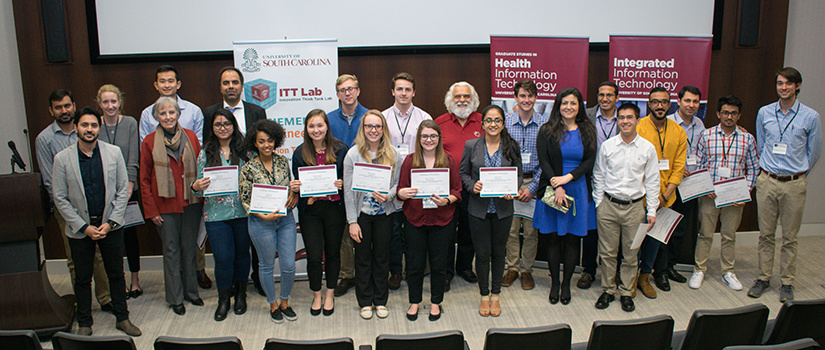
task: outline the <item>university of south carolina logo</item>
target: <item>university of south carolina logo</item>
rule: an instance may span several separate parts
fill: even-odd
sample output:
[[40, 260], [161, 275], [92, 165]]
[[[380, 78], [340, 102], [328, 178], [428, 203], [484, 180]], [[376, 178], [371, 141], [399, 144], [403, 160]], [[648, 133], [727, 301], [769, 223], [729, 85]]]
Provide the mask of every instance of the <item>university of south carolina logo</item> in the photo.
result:
[[265, 109], [267, 109], [277, 103], [277, 84], [278, 83], [263, 79], [257, 79], [244, 83], [244, 94], [245, 101], [256, 104]]
[[248, 48], [244, 51], [243, 55], [242, 72], [256, 72], [260, 71], [261, 64], [258, 61], [258, 54], [256, 50], [252, 48]]

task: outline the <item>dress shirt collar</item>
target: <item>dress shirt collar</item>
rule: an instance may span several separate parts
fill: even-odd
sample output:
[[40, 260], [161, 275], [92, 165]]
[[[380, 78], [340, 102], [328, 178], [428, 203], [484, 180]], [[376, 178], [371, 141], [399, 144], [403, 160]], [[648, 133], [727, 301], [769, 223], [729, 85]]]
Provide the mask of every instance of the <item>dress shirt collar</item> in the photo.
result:
[[534, 108], [530, 121], [524, 125], [521, 121], [520, 115], [517, 110], [516, 112], [512, 114], [514, 117], [510, 124], [510, 126], [519, 125], [525, 126], [525, 127], [530, 125], [531, 124], [535, 124], [539, 126], [537, 121], [536, 120], [536, 119], [541, 117], [541, 113], [540, 115]]
[[237, 105], [233, 107], [234, 106], [230, 106], [224, 99], [223, 102], [223, 108], [233, 112], [236, 110], [243, 110], [243, 102], [241, 101], [239, 101]]
[[55, 123], [54, 121], [50, 126], [50, 127], [53, 133], [60, 133], [66, 135], [71, 135], [76, 133], [74, 129], [71, 130], [68, 134], [64, 132], [63, 131], [58, 124], [56, 120]]

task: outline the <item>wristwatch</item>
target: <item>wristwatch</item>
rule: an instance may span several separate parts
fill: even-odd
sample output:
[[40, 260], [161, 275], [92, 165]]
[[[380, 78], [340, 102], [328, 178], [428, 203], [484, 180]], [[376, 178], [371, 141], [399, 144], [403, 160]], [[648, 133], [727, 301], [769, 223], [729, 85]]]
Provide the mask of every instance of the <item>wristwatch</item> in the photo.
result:
[[115, 222], [112, 220], [108, 220], [107, 222], [110, 226], [112, 231], [119, 229], [122, 226], [116, 222]]

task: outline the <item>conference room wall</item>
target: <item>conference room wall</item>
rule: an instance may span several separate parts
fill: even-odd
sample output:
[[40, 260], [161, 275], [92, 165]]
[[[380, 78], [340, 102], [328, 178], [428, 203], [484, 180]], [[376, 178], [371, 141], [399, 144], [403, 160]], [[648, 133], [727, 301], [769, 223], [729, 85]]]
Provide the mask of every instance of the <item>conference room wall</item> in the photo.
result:
[[[138, 116], [144, 107], [154, 102], [158, 95], [152, 85], [155, 68], [162, 63], [150, 62], [90, 65], [84, 2], [80, 0], [64, 0], [70, 62], [63, 64], [46, 64], [40, 1], [13, 0], [13, 8], [22, 79], [22, 90], [25, 97], [26, 123], [34, 135], [53, 121], [47, 110], [47, 95], [55, 88], [67, 88], [73, 91], [78, 107], [92, 105], [98, 86], [107, 83], [115, 84], [125, 92], [124, 115]], [[392, 104], [390, 77], [397, 72], [406, 71], [417, 77], [414, 104], [435, 116], [444, 113], [443, 96], [454, 81], [465, 80], [477, 87], [483, 106], [490, 103], [490, 72], [489, 53], [476, 50], [469, 52], [398, 50], [391, 52], [377, 50], [365, 55], [341, 55], [339, 62], [340, 72], [355, 73], [361, 81], [361, 103], [369, 108], [385, 109]], [[706, 92], [709, 101], [715, 101], [720, 95], [731, 93], [741, 97], [746, 106], [741, 124], [753, 131], [756, 107], [776, 99], [773, 77], [775, 70], [783, 65], [788, 11], [788, 1], [761, 1], [760, 36], [759, 46], [749, 48], [736, 47], [739, 0], [725, 0], [724, 4], [721, 48], [712, 52], [710, 91]], [[217, 72], [221, 67], [232, 64], [232, 60], [186, 59], [167, 62], [176, 66], [180, 74], [182, 97], [200, 106], [207, 106], [220, 100]], [[588, 86], [589, 104], [595, 103], [595, 87], [608, 76], [607, 45], [593, 45], [590, 54]], [[50, 220], [43, 233], [46, 258], [60, 258], [64, 256], [54, 220]], [[142, 255], [160, 255], [160, 244], [153, 227], [145, 225], [139, 229]], [[756, 229], [755, 203], [747, 205], [741, 230], [750, 231]], [[705, 123], [714, 126], [718, 121], [712, 115]], [[330, 86], [321, 88], [334, 88], [332, 80]], [[34, 137], [30, 139], [33, 148]]]

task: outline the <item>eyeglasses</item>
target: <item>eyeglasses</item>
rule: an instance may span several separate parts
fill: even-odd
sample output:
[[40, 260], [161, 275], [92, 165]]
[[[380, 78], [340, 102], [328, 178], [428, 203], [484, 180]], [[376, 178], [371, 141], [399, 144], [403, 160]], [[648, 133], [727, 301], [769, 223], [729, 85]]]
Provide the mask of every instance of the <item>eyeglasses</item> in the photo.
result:
[[719, 113], [723, 116], [728, 117], [734, 117], [739, 115], [741, 113], [738, 111], [722, 111]]
[[422, 140], [434, 140], [434, 141], [439, 139], [439, 135], [437, 134], [433, 134], [425, 135], [427, 134], [422, 134], [421, 137]]
[[230, 122], [224, 122], [222, 123], [214, 123], [213, 126], [215, 129], [219, 129], [223, 128], [228, 129], [228, 128], [233, 126], [234, 125]]
[[343, 88], [337, 89], [337, 92], [342, 94], [354, 92], [353, 91], [359, 88], [357, 87], [346, 87], [348, 88]]
[[650, 100], [648, 104], [651, 105], [655, 106], [656, 105], [665, 105], [669, 103], [671, 101], [667, 100]]
[[503, 123], [503, 119], [497, 118], [495, 119], [491, 118], [487, 118], [482, 121], [485, 123], [490, 123], [501, 124]]
[[383, 127], [383, 125], [376, 125], [364, 124], [364, 128], [367, 130], [381, 130]]

